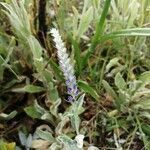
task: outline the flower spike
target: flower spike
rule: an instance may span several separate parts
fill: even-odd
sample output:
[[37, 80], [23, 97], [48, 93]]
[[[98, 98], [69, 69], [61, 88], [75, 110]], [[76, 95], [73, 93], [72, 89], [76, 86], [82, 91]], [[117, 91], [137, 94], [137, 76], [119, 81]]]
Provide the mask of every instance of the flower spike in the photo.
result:
[[57, 55], [59, 60], [59, 64], [61, 68], [61, 69], [63, 72], [66, 82], [67, 88], [67, 92], [69, 95], [68, 100], [69, 102], [73, 102], [73, 100], [75, 100], [78, 94], [78, 90], [76, 80], [76, 78], [74, 74], [74, 68], [70, 61], [70, 59], [67, 53], [66, 47], [65, 47], [60, 35], [57, 29], [53, 28], [52, 28], [50, 32], [52, 35], [54, 39], [53, 40], [55, 43], [55, 45], [57, 49]]

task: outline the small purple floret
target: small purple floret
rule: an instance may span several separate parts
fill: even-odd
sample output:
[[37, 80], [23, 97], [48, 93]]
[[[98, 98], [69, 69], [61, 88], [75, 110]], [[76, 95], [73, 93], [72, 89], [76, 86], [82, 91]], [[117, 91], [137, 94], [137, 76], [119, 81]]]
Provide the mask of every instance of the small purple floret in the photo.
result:
[[66, 101], [70, 102], [70, 103], [74, 101], [74, 100], [72, 96], [68, 96], [68, 100]]
[[68, 87], [67, 89], [67, 93], [70, 94], [72, 93], [72, 88]]

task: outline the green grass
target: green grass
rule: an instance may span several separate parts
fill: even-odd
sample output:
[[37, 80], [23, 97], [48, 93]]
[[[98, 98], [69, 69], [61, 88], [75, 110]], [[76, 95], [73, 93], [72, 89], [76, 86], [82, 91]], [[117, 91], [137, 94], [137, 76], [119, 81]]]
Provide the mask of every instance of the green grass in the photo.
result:
[[[24, 149], [61, 150], [87, 150], [92, 145], [101, 150], [109, 149], [124, 150], [150, 150], [150, 43], [150, 0], [86, 0], [78, 1], [74, 0], [50, 1], [43, 0], [46, 4], [46, 22], [39, 24], [39, 16], [44, 14], [39, 14], [39, 4], [37, 1], [21, 0], [1, 0], [0, 5], [0, 107], [0, 150], [20, 150]], [[59, 30], [75, 69], [78, 85], [80, 92], [75, 102], [69, 104], [66, 100], [68, 96], [66, 89], [64, 76], [58, 63], [57, 52], [49, 29], [54, 27]], [[80, 149], [75, 139], [80, 134], [84, 135], [83, 148]], [[41, 24], [47, 27], [46, 35], [44, 34], [45, 30], [41, 31]]]

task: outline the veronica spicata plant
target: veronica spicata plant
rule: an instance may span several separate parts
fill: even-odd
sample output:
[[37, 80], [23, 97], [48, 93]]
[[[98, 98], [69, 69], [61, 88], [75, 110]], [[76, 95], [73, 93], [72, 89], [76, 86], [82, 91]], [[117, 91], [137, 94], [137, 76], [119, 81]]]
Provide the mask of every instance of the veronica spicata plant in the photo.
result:
[[67, 51], [66, 47], [65, 47], [58, 30], [54, 28], [52, 28], [50, 32], [51, 32], [52, 36], [54, 37], [53, 41], [55, 42], [55, 45], [57, 49], [57, 55], [59, 60], [59, 64], [63, 72], [66, 82], [67, 88], [67, 92], [69, 95], [68, 100], [69, 102], [73, 102], [76, 98], [77, 97], [79, 92], [78, 91], [76, 80], [76, 78], [74, 74], [74, 68], [70, 61], [70, 59], [67, 53]]

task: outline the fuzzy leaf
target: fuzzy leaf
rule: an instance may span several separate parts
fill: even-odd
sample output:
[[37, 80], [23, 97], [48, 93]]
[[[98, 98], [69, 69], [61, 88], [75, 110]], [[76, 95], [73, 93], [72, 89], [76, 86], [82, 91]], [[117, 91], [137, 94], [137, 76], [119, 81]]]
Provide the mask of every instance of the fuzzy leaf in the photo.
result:
[[62, 143], [64, 147], [63, 146], [63, 150], [82, 150], [78, 148], [76, 144], [76, 141], [73, 140], [68, 137], [69, 136], [64, 135], [60, 135], [58, 138], [58, 140]]
[[96, 100], [100, 99], [99, 98], [99, 96], [95, 90], [91, 87], [84, 81], [80, 80], [78, 83], [79, 87], [85, 92], [89, 94]]
[[81, 19], [77, 33], [77, 37], [79, 37], [80, 38], [87, 29], [88, 29], [89, 25], [93, 18], [93, 10], [91, 6], [81, 17]]
[[79, 128], [81, 120], [80, 120], [79, 116], [75, 113], [72, 113], [74, 114], [70, 116], [71, 122], [72, 127], [75, 129], [77, 134], [79, 134]]
[[31, 134], [29, 134], [26, 141], [26, 145], [24, 146], [29, 147], [31, 147], [32, 143], [32, 141], [33, 139]]
[[42, 48], [38, 41], [36, 41], [38, 40], [34, 38], [36, 37], [30, 36], [28, 39], [29, 45], [33, 54], [33, 59], [41, 59], [42, 53]]
[[130, 29], [126, 29], [118, 31], [113, 32], [109, 34], [106, 34], [102, 37], [101, 37], [100, 41], [103, 41], [116, 38], [118, 37], [133, 36], [150, 36], [150, 28], [132, 28]]
[[115, 77], [115, 85], [119, 88], [117, 89], [124, 90], [128, 87], [127, 86], [125, 80], [123, 78], [119, 72], [118, 72]]
[[12, 111], [10, 114], [0, 113], [0, 120], [9, 120], [13, 118], [17, 115], [17, 111]]
[[78, 115], [82, 113], [84, 110], [84, 108], [82, 107], [84, 100], [85, 94], [82, 95], [74, 102], [73, 107], [75, 108], [72, 108], [76, 110], [75, 111]]
[[106, 66], [106, 72], [105, 70], [106, 73], [110, 71], [108, 70], [112, 69], [110, 68], [117, 65], [119, 64], [118, 60], [119, 62], [119, 58], [118, 57], [114, 57], [116, 58], [111, 59], [107, 65]]
[[41, 130], [42, 129], [38, 129], [37, 128], [36, 133], [41, 139], [49, 141], [53, 143], [54, 141], [55, 143], [55, 139], [50, 132]]
[[84, 108], [82, 107], [84, 99], [85, 94], [82, 95], [74, 102], [70, 108], [69, 113], [68, 111], [68, 115], [70, 118], [72, 127], [75, 129], [77, 134], [79, 133], [80, 119], [78, 115], [82, 113], [84, 110]]
[[150, 82], [150, 71], [147, 71], [143, 73], [139, 76], [139, 80], [143, 81], [144, 83], [149, 82]]
[[49, 148], [49, 150], [54, 150], [61, 149], [61, 147], [59, 143], [57, 142], [53, 143]]
[[24, 92], [31, 93], [38, 93], [43, 91], [46, 90], [42, 87], [29, 84], [30, 85], [27, 85], [21, 88], [18, 88], [12, 89], [12, 92], [16, 92], [20, 93]]
[[63, 116], [61, 120], [61, 122], [59, 122], [55, 130], [56, 134], [60, 135], [61, 134], [62, 134], [63, 127], [69, 122], [69, 117], [67, 116]]
[[133, 106], [135, 109], [141, 109], [146, 110], [150, 110], [150, 99], [144, 99], [142, 100], [141, 100], [136, 104]]
[[102, 82], [105, 89], [112, 98], [113, 98], [116, 105], [119, 110], [120, 108], [120, 104], [121, 106], [119, 99], [117, 95], [113, 89], [108, 83], [107, 81], [103, 80]]
[[25, 146], [27, 141], [27, 138], [25, 134], [21, 131], [19, 131], [18, 136], [19, 134], [19, 139], [22, 145]]
[[48, 90], [47, 95], [49, 99], [52, 103], [56, 102], [59, 98], [57, 89], [56, 88], [52, 82], [51, 82], [47, 84], [48, 88]]
[[42, 114], [38, 112], [35, 106], [29, 106], [25, 108], [24, 109], [27, 114], [28, 115], [34, 119], [36, 119], [34, 118], [40, 119], [41, 115]]
[[61, 103], [61, 99], [59, 98], [58, 100], [53, 103], [53, 105], [51, 105], [50, 110], [51, 113], [56, 117], [58, 117], [58, 113], [57, 110], [58, 112], [58, 107]]
[[53, 124], [54, 124], [54, 121], [52, 115], [46, 110], [38, 104], [36, 100], [35, 99], [34, 104], [35, 105], [29, 106], [24, 109], [27, 114], [31, 117], [35, 119], [35, 118], [49, 121], [50, 122]]

